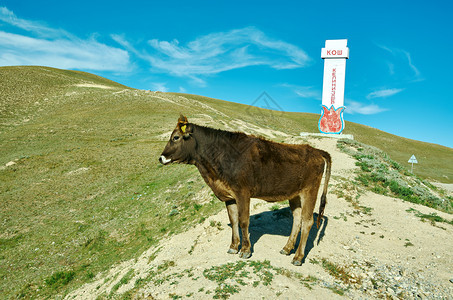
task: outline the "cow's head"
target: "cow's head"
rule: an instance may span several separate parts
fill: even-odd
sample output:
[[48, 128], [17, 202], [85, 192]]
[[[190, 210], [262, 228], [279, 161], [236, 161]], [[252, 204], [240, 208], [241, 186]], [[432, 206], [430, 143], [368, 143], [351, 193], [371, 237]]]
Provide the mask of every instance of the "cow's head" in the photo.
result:
[[172, 133], [170, 139], [167, 144], [159, 159], [159, 162], [165, 165], [174, 162], [187, 164], [192, 163], [194, 150], [195, 150], [196, 142], [192, 137], [193, 129], [193, 125], [189, 123], [185, 116], [181, 115], [178, 121], [177, 125], [175, 129]]

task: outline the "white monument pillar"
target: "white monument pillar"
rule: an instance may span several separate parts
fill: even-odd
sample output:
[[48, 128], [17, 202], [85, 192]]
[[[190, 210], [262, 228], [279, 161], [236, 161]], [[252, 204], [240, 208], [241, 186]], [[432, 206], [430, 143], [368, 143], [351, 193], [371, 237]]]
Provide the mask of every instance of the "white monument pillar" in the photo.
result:
[[326, 40], [324, 49], [322, 47], [321, 56], [324, 60], [324, 74], [323, 81], [322, 104], [322, 114], [319, 120], [318, 125], [320, 132], [332, 134], [339, 134], [343, 131], [344, 127], [343, 112], [345, 108], [344, 103], [345, 71], [346, 63], [346, 59], [349, 58], [349, 49], [347, 46], [347, 39], [343, 39], [339, 40]]

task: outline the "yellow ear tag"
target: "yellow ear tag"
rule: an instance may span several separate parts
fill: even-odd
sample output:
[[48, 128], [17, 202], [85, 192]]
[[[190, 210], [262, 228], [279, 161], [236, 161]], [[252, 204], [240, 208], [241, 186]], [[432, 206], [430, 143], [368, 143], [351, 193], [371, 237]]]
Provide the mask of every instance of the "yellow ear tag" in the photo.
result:
[[186, 125], [184, 125], [180, 127], [182, 132], [185, 133], [186, 127]]

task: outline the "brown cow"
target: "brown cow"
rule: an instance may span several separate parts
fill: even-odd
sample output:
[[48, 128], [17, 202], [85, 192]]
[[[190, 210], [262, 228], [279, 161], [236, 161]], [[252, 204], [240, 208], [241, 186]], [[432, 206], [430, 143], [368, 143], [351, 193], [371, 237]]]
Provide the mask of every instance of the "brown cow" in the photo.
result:
[[181, 115], [176, 126], [159, 160], [164, 165], [174, 162], [195, 165], [205, 181], [220, 200], [226, 203], [229, 218], [232, 228], [232, 240], [228, 253], [237, 254], [240, 242], [239, 225], [242, 231], [242, 244], [239, 254], [240, 258], [249, 258], [251, 254], [248, 228], [249, 224], [249, 215], [250, 197], [259, 198], [269, 202], [283, 201], [288, 199], [293, 216], [292, 230], [287, 243], [280, 252], [285, 255], [289, 255], [295, 244], [299, 232], [301, 232], [300, 242], [292, 262], [295, 265], [301, 265], [308, 236], [313, 223], [313, 213], [325, 166], [327, 164], [325, 180], [317, 221], [318, 228], [322, 218], [326, 201], [326, 194], [331, 171], [331, 156], [326, 152], [307, 145], [294, 145], [277, 143], [239, 132], [230, 132], [197, 125], [188, 122], [187, 118]]

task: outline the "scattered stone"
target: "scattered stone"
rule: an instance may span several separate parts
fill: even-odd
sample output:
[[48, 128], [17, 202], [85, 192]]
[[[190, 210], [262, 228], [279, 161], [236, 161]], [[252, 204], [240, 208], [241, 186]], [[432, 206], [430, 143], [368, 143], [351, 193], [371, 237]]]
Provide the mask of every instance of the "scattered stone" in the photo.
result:
[[12, 166], [16, 164], [16, 162], [12, 161], [9, 162], [4, 166], [8, 167]]
[[169, 214], [170, 217], [175, 215], [179, 214], [179, 210], [175, 208], [176, 209], [172, 209]]

